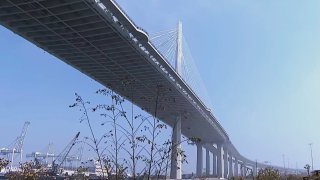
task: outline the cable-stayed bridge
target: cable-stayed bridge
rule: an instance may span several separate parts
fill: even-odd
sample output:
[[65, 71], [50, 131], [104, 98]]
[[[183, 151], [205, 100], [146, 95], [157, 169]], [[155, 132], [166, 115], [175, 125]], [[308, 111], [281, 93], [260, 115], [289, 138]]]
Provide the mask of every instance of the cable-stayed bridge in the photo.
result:
[[[175, 28], [158, 32], [156, 33], [149, 34], [149, 39], [156, 49], [162, 54], [165, 59], [176, 71], [185, 82], [194, 92], [208, 108], [212, 109], [212, 104], [209, 97], [207, 90], [203, 82], [200, 74], [198, 70], [194, 59], [192, 55], [185, 37], [183, 35], [182, 28], [182, 24], [183, 23], [179, 22], [178, 26]], [[178, 56], [178, 51], [181, 51], [181, 57]], [[179, 50], [178, 48], [182, 48]]]
[[[174, 29], [149, 35], [135, 24], [113, 0], [3, 0], [0, 3], [0, 23], [7, 28], [41, 48], [105, 86], [125, 97], [151, 114], [155, 114], [155, 98], [160, 94], [163, 99], [161, 105], [157, 111], [157, 117], [174, 128], [172, 140], [178, 144], [181, 140], [181, 135], [200, 138], [201, 142], [197, 144], [197, 175], [202, 177], [203, 161], [202, 147], [206, 148], [206, 176], [225, 177], [225, 178], [238, 175], [246, 175], [249, 168], [255, 175], [258, 169], [267, 167], [268, 165], [256, 162], [243, 157], [232, 144], [227, 133], [211, 112], [205, 89], [190, 52], [183, 36], [181, 23]], [[181, 179], [181, 157], [172, 157], [170, 178]], [[286, 169], [281, 167], [273, 166], [283, 172], [296, 172], [296, 169]], [[133, 87], [129, 89], [124, 86], [128, 81]], [[180, 147], [176, 146], [173, 152], [177, 152]], [[208, 169], [213, 169], [213, 174], [209, 173]], [[212, 164], [210, 158], [214, 159]]]

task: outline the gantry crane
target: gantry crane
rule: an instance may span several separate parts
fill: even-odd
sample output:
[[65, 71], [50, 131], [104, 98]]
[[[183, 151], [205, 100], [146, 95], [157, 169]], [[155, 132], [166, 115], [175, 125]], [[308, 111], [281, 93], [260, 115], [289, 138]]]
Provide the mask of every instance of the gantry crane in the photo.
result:
[[[54, 144], [50, 143], [49, 144], [46, 149], [48, 149], [47, 150], [45, 154], [43, 151], [35, 151], [26, 155], [27, 158], [32, 158], [36, 164], [40, 164], [49, 167], [51, 166], [54, 159], [59, 157], [59, 155], [56, 155], [52, 150], [53, 145]], [[77, 164], [75, 165], [77, 168], [79, 161], [80, 163], [82, 159], [83, 147], [84, 146], [80, 146], [76, 152], [77, 153], [72, 154], [68, 153], [71, 155], [66, 156], [66, 158], [64, 162], [65, 163], [64, 167], [67, 167], [67, 163], [72, 169], [73, 163], [74, 162]], [[48, 159], [50, 158], [51, 160]]]
[[49, 144], [46, 149], [47, 149], [47, 152], [45, 153], [40, 152], [36, 151], [26, 155], [27, 158], [33, 158], [35, 162], [35, 163], [39, 163], [43, 165], [47, 165], [49, 164], [48, 161], [49, 158], [52, 158], [52, 161], [50, 162], [54, 162], [53, 161], [56, 156], [52, 151], [52, 147], [53, 145], [54, 144], [50, 143]]
[[15, 157], [16, 154], [20, 154], [20, 162], [22, 162], [22, 151], [25, 137], [27, 133], [27, 130], [30, 124], [29, 120], [28, 122], [27, 120], [24, 124], [23, 128], [21, 132], [20, 136], [18, 136], [8, 148], [1, 148], [0, 151], [0, 155], [4, 155], [8, 157], [9, 160], [9, 155], [11, 155], [11, 159], [10, 168], [12, 169]]

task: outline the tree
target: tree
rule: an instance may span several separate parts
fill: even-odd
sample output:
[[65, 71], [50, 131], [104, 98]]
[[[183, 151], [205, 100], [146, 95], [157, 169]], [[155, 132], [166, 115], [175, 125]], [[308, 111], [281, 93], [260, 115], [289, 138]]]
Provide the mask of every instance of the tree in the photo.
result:
[[[78, 107], [81, 113], [80, 123], [85, 121], [90, 133], [90, 137], [85, 137], [83, 141], [94, 151], [102, 169], [105, 170], [108, 179], [121, 179], [129, 174], [134, 179], [141, 177], [148, 179], [154, 178], [158, 179], [167, 176], [170, 163], [172, 148], [178, 144], [172, 145], [170, 133], [166, 124], [160, 121], [158, 117], [158, 113], [165, 110], [165, 101], [169, 98], [165, 96], [169, 90], [159, 84], [154, 98], [148, 98], [149, 103], [155, 106], [151, 109], [143, 108], [142, 110], [150, 114], [145, 115], [135, 112], [133, 103], [128, 102], [121, 96], [109, 89], [100, 89], [96, 91], [96, 94], [102, 97], [102, 103], [94, 103], [83, 100], [81, 96], [76, 93], [76, 102], [69, 107]], [[134, 99], [133, 82], [125, 82], [125, 87], [129, 92], [127, 93], [130, 99]], [[185, 153], [182, 150], [178, 152], [183, 158], [183, 163], [187, 162]], [[183, 141], [199, 142], [199, 138], [192, 137]], [[103, 121], [97, 127], [97, 119], [101, 119]], [[99, 128], [102, 132], [95, 132]], [[95, 120], [91, 119], [93, 117], [97, 118]]]
[[280, 175], [279, 171], [270, 167], [267, 168], [259, 170], [257, 177], [257, 180], [280, 180]]
[[7, 160], [3, 158], [0, 158], [0, 171], [1, 173], [2, 169], [5, 169], [8, 165], [10, 161]]
[[304, 167], [307, 171], [308, 176], [310, 177], [310, 167], [312, 167], [308, 164], [307, 163]]
[[[90, 147], [91, 147], [97, 156], [98, 162], [100, 165], [103, 179], [105, 177], [104, 166], [103, 166], [101, 154], [99, 146], [101, 141], [97, 139], [92, 126], [90, 116], [89, 118], [88, 107], [86, 106], [90, 105], [90, 102], [88, 101], [84, 101], [81, 96], [76, 93], [75, 94], [76, 98], [76, 102], [68, 107], [71, 107], [69, 108], [78, 107], [80, 112], [82, 112], [82, 115], [80, 119], [80, 123], [85, 122], [86, 122], [87, 126], [89, 129], [91, 138], [87, 137], [85, 137], [86, 140], [90, 140], [92, 142], [90, 143], [83, 141], [85, 143]], [[101, 137], [100, 139], [102, 139]]]
[[45, 171], [39, 167], [36, 167], [40, 169], [35, 169], [34, 163], [32, 162], [26, 162], [24, 163], [20, 163], [19, 166], [19, 171], [14, 171], [8, 172], [5, 176], [10, 180], [22, 179], [33, 180], [40, 179], [40, 178], [44, 179], [49, 179], [48, 174], [43, 172]]
[[300, 175], [290, 174], [284, 179], [289, 180], [300, 180], [304, 178]]

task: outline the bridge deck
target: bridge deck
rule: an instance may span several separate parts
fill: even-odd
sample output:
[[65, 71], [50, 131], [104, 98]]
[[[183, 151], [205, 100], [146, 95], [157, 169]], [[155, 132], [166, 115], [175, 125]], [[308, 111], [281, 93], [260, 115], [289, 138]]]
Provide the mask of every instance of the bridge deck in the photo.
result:
[[[182, 133], [189, 137], [198, 137], [207, 142], [224, 142], [229, 138], [211, 113], [207, 111], [202, 103], [192, 91], [165, 61], [163, 57], [153, 48], [146, 33], [137, 28], [118, 8], [112, 1], [102, 0], [103, 4], [90, 0], [32, 0], [28, 1], [22, 0], [1, 0], [0, 5], [0, 23], [4, 26], [48, 52], [97, 81], [129, 99], [140, 107], [153, 114], [154, 112], [157, 88], [160, 84], [161, 100], [158, 117], [169, 125], [173, 125], [174, 117], [182, 113]], [[123, 86], [127, 82], [132, 82], [130, 86]]]
[[[254, 166], [255, 162], [245, 158], [235, 148], [230, 141], [227, 134], [215, 118], [189, 87], [172, 68], [148, 40], [148, 35], [136, 26], [112, 0], [101, 0], [102, 4], [92, 0], [0, 0], [0, 24], [26, 39], [102, 84], [127, 98], [150, 113], [154, 113], [157, 88], [160, 84], [161, 100], [158, 117], [165, 122], [172, 126], [175, 118], [178, 114], [182, 114], [182, 133], [188, 137], [199, 137], [205, 142], [211, 143], [223, 142], [228, 145], [228, 150], [240, 160]], [[210, 150], [215, 151], [215, 147], [206, 145]], [[258, 163], [258, 167], [268, 167], [264, 164]], [[124, 85], [129, 81], [131, 85]]]

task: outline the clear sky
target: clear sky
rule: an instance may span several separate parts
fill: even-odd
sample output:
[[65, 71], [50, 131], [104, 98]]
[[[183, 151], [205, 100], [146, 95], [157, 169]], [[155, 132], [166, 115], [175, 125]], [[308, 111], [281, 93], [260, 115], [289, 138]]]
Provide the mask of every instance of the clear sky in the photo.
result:
[[[283, 165], [282, 155], [285, 155], [286, 166], [295, 167], [297, 162], [299, 168], [310, 162], [310, 150], [308, 144], [313, 142], [315, 168], [320, 168], [320, 132], [318, 127], [320, 118], [320, 53], [318, 49], [320, 44], [320, 1], [314, 0], [307, 1], [291, 0], [284, 1], [272, 0], [265, 1], [235, 0], [228, 1], [208, 0], [193, 1], [189, 0], [135, 0], [117, 0], [121, 6], [137, 24], [149, 32], [155, 32], [176, 27], [178, 20], [182, 20], [184, 34], [210, 96], [213, 107], [213, 112], [228, 133], [233, 143], [243, 155], [253, 160], [268, 161], [276, 165]], [[101, 86], [94, 81], [4, 28], [0, 27], [0, 138], [0, 147], [10, 144], [19, 133], [24, 121], [28, 120], [32, 123], [26, 140], [25, 151], [42, 150], [51, 140], [60, 150], [82, 126], [77, 122], [78, 114], [67, 107], [74, 101], [74, 91], [86, 96], [92, 96], [94, 91]], [[185, 168], [195, 171], [194, 157], [190, 156], [190, 164]], [[188, 152], [195, 152], [193, 147]]]

